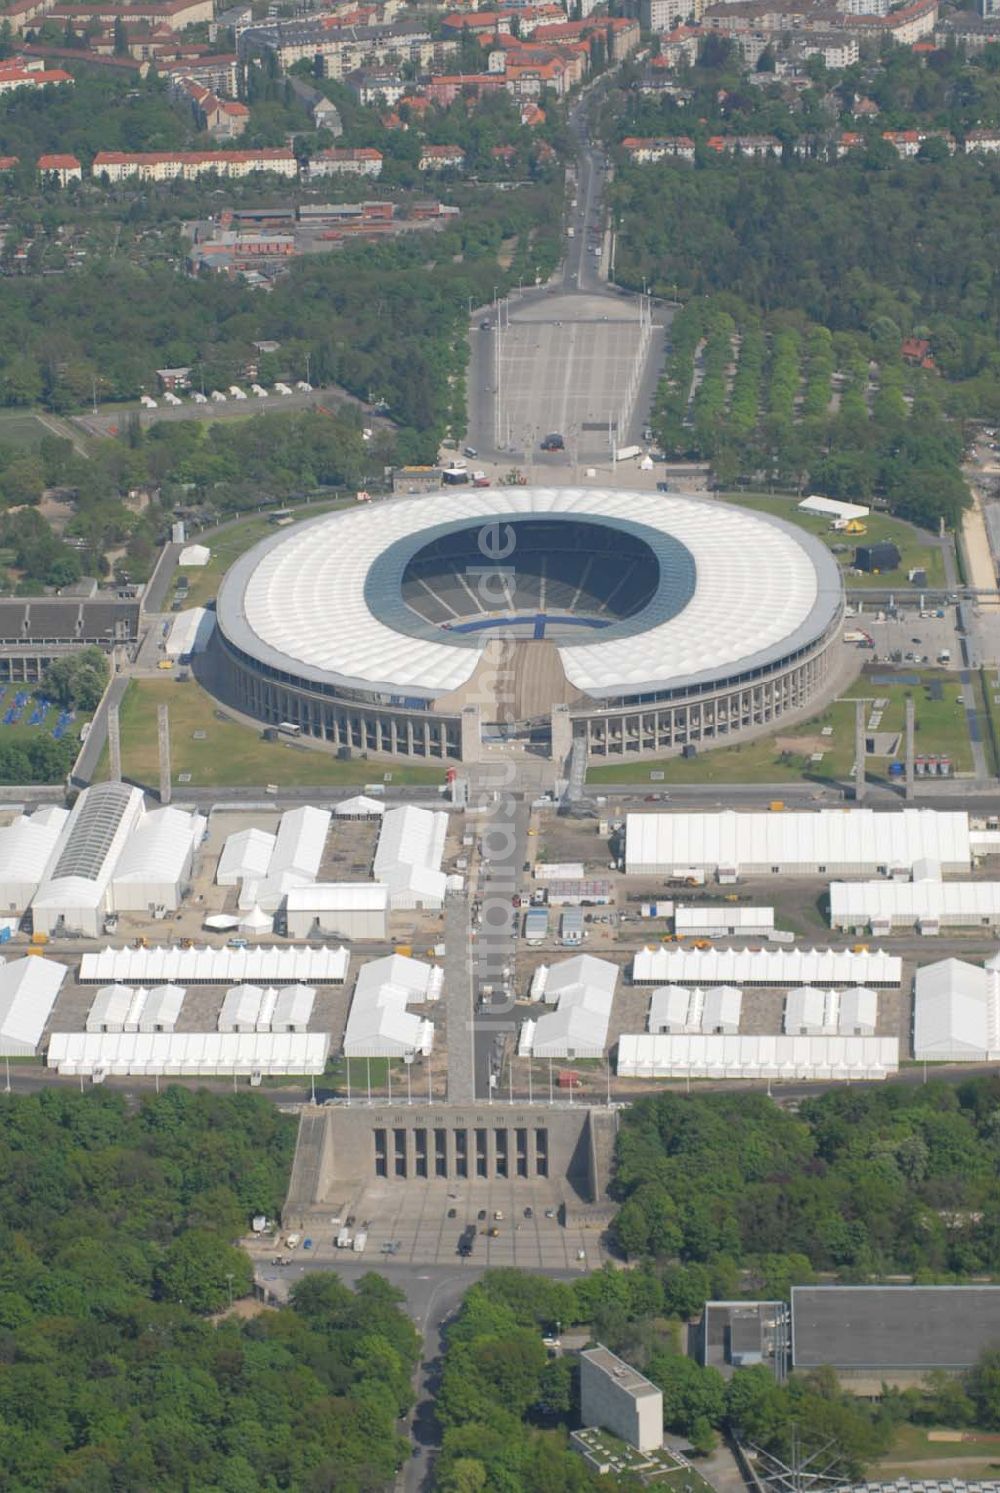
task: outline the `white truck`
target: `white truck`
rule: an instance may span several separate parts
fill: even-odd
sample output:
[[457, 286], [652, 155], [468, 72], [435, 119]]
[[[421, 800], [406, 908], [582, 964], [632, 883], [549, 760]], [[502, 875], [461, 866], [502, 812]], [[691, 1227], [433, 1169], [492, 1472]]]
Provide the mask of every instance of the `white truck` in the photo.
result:
[[642, 446], [633, 445], [617, 448], [615, 452], [615, 461], [619, 462], [638, 458], [642, 453]]
[[349, 1229], [344, 1225], [338, 1231], [335, 1242], [336, 1248], [341, 1249], [347, 1249], [351, 1248], [351, 1237]]
[[356, 1233], [353, 1243], [353, 1252], [359, 1253], [363, 1253], [366, 1247], [367, 1241], [367, 1232], [363, 1230]]

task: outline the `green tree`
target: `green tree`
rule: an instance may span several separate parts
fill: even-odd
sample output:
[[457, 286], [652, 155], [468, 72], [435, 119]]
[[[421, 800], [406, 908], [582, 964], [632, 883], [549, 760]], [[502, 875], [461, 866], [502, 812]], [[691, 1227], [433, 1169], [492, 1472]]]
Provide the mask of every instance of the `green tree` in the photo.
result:
[[203, 1313], [218, 1311], [231, 1300], [247, 1294], [252, 1286], [253, 1273], [251, 1263], [245, 1254], [211, 1231], [191, 1230], [178, 1238], [169, 1248], [157, 1273], [158, 1290], [164, 1299], [186, 1305], [192, 1312]]

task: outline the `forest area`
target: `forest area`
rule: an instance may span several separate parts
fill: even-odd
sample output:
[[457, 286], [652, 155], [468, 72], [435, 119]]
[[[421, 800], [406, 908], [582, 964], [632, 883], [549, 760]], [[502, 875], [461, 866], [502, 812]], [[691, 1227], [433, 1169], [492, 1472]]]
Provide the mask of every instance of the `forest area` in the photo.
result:
[[[560, 196], [541, 184], [515, 193], [497, 194], [430, 241], [410, 239], [345, 247], [341, 252], [299, 260], [267, 297], [221, 279], [191, 280], [167, 265], [102, 260], [74, 274], [55, 278], [16, 278], [7, 282], [0, 312], [0, 403], [14, 407], [40, 406], [60, 413], [89, 405], [95, 393], [100, 403], [137, 399], [141, 391], [155, 388], [157, 367], [192, 367], [196, 387], [225, 388], [240, 376], [257, 340], [279, 341], [278, 361], [261, 376], [304, 378], [308, 367], [312, 384], [339, 383], [363, 400], [384, 400], [398, 429], [398, 460], [432, 459], [447, 425], [460, 434], [465, 419], [465, 331], [470, 306], [491, 299], [494, 288], [549, 274], [559, 255]], [[511, 246], [510, 263], [500, 267], [497, 260], [504, 244]]]
[[902, 356], [898, 327], [884, 318], [866, 334], [830, 331], [795, 312], [776, 311], [763, 316], [729, 295], [691, 300], [672, 320], [669, 360], [654, 401], [650, 424], [667, 456], [710, 460], [718, 485], [786, 488], [800, 492], [813, 488], [834, 497], [871, 502], [876, 499], [896, 515], [934, 530], [940, 518], [954, 527], [969, 498], [961, 473], [962, 439], [960, 426], [948, 418], [944, 384], [929, 371], [909, 366]]
[[612, 191], [625, 223], [618, 261], [622, 280], [684, 304], [672, 325], [670, 360], [655, 401], [652, 424], [667, 454], [711, 460], [719, 485], [811, 487], [845, 499], [878, 500], [896, 514], [933, 529], [940, 518], [953, 527], [968, 499], [960, 468], [968, 420], [1000, 420], [1000, 287], [986, 247], [1000, 236], [1000, 164], [959, 157], [939, 164], [887, 162], [877, 151], [873, 157], [830, 164], [794, 159], [753, 164], [708, 160], [692, 169], [668, 165], [624, 168]]
[[782, 1294], [789, 1284], [809, 1282], [816, 1271], [834, 1271], [847, 1282], [903, 1273], [928, 1282], [1000, 1273], [1000, 1080], [989, 1078], [960, 1083], [837, 1089], [803, 1103], [795, 1115], [756, 1095], [664, 1095], [637, 1103], [627, 1111], [618, 1142], [615, 1186], [621, 1205], [614, 1227], [620, 1245], [631, 1257], [676, 1257], [686, 1263], [745, 1272], [753, 1287]]
[[121, 1490], [219, 1489], [221, 1493], [269, 1493], [304, 1489], [362, 1493], [389, 1485], [406, 1448], [395, 1423], [410, 1405], [418, 1339], [393, 1287], [369, 1274], [352, 1291], [331, 1275], [313, 1274], [296, 1285], [290, 1307], [243, 1317], [216, 1315], [251, 1288], [251, 1261], [234, 1243], [255, 1211], [278, 1216], [294, 1146], [296, 1124], [259, 1095], [219, 1096], [173, 1088], [132, 1107], [121, 1093], [48, 1091], [28, 1097], [0, 1096], [0, 1459], [0, 1485], [14, 1493], [117, 1493]]

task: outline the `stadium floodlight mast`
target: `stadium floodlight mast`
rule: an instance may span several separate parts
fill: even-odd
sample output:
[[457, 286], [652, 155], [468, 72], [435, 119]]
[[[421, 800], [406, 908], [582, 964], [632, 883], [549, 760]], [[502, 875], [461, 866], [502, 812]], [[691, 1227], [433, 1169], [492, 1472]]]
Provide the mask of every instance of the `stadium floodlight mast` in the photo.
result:
[[758, 1463], [757, 1471], [761, 1484], [771, 1493], [829, 1493], [844, 1486], [844, 1477], [837, 1471], [842, 1459], [832, 1438], [811, 1453], [806, 1453], [802, 1447], [797, 1426], [791, 1427], [791, 1442], [788, 1461], [784, 1460], [751, 1444], [749, 1448]]

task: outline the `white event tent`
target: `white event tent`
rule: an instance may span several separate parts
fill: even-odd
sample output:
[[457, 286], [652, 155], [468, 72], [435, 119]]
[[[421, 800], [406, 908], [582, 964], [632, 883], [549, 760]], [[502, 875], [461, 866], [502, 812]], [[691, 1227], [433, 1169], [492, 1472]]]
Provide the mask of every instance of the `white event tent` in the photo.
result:
[[633, 960], [633, 983], [638, 984], [722, 984], [745, 988], [749, 986], [788, 987], [803, 985], [861, 985], [879, 988], [899, 986], [902, 976], [902, 960], [878, 950], [856, 953], [850, 950], [772, 948], [758, 950], [744, 949], [699, 949], [660, 945], [637, 950]]
[[619, 1037], [617, 1071], [620, 1077], [647, 1078], [737, 1078], [820, 1081], [882, 1079], [898, 1070], [898, 1038], [879, 1037], [829, 1036], [664, 1035], [638, 1034]]
[[395, 954], [364, 964], [358, 975], [344, 1036], [343, 1049], [346, 1057], [404, 1057], [409, 1053], [429, 1054], [432, 1049], [434, 1033], [433, 1023], [407, 1010], [407, 1005], [428, 1003], [440, 998], [443, 976], [441, 968], [402, 955]]
[[265, 1033], [227, 1034], [216, 1032], [90, 1034], [92, 1033], [53, 1033], [48, 1048], [47, 1063], [62, 1073], [93, 1076], [95, 1083], [110, 1075], [182, 1075], [202, 1077], [248, 1076], [252, 1084], [267, 1076], [323, 1074], [331, 1045], [329, 1033]]
[[0, 965], [0, 1057], [34, 1056], [37, 1052], [46, 1026], [67, 973], [66, 966], [56, 961], [38, 956], [29, 956]]
[[95, 953], [86, 953], [81, 956], [80, 984], [132, 983], [151, 984], [169, 982], [185, 985], [253, 982], [280, 985], [298, 983], [313, 984], [342, 984], [346, 980], [350, 958], [349, 951], [344, 946], [286, 947], [262, 945], [245, 949], [158, 947], [140, 949], [107, 947]]
[[390, 909], [437, 909], [442, 906], [446, 889], [446, 877], [441, 868], [448, 823], [447, 813], [407, 805], [388, 810], [383, 818], [373, 865], [374, 880], [388, 885]]
[[536, 974], [532, 989], [533, 998], [537, 998], [536, 989], [547, 1003], [557, 1002], [556, 1010], [522, 1024], [518, 1055], [540, 1057], [585, 1058], [602, 1056], [606, 1045], [614, 994], [620, 971], [616, 964], [581, 953], [557, 965], [545, 967], [544, 979], [539, 979], [541, 968]]

